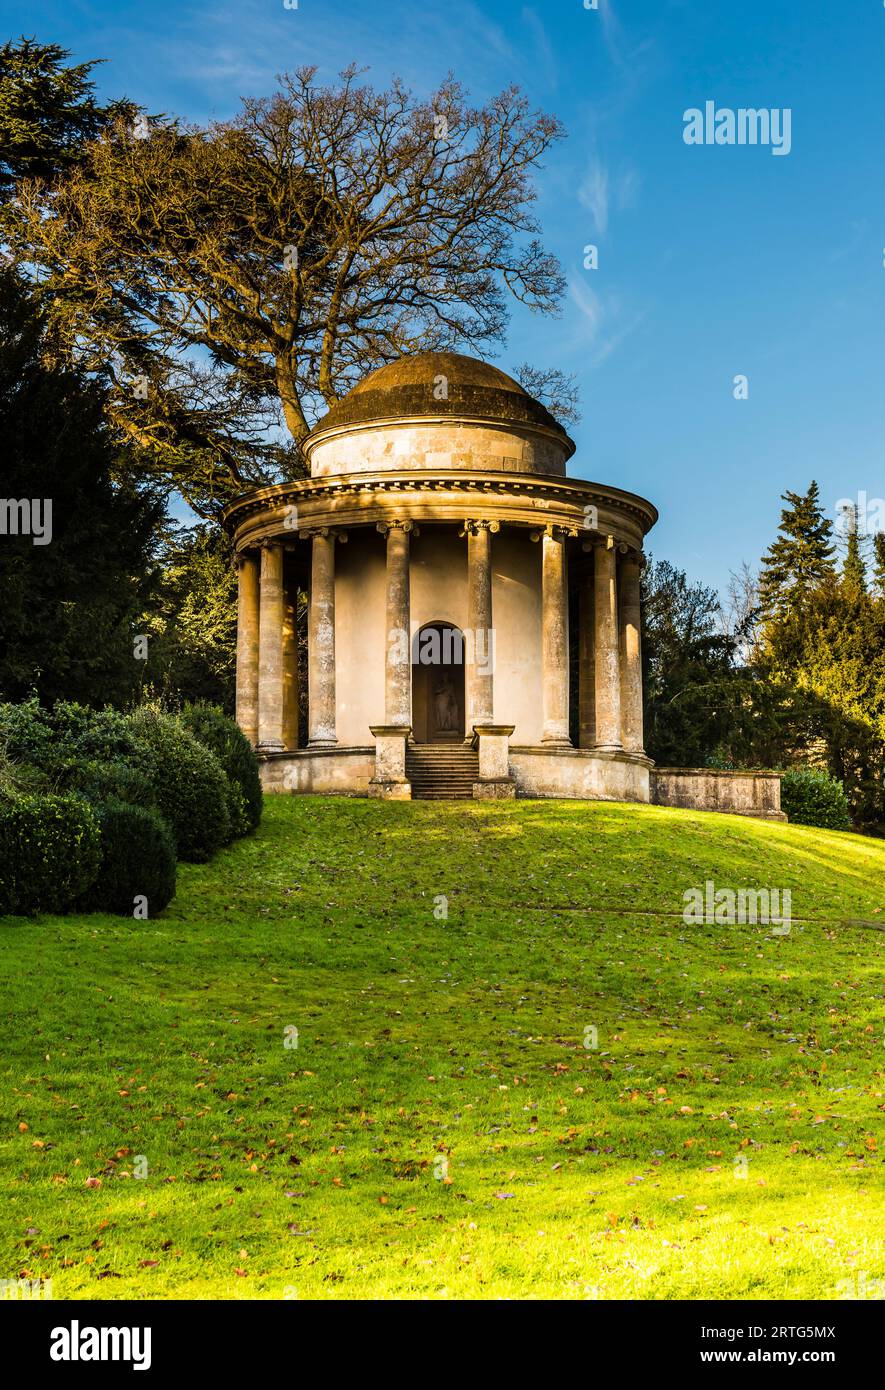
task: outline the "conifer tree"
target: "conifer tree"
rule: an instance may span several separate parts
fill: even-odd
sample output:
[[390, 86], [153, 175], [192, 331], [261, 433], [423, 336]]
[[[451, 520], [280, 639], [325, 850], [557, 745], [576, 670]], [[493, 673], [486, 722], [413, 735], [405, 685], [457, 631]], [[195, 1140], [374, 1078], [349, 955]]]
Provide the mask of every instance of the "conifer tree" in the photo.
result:
[[846, 551], [842, 568], [842, 581], [846, 591], [850, 595], [857, 595], [866, 592], [866, 570], [863, 556], [861, 552], [860, 541], [856, 530], [851, 530], [847, 535]]
[[875, 588], [879, 596], [885, 599], [885, 532], [875, 532], [873, 543], [874, 549], [874, 565], [873, 576]]
[[813, 480], [806, 494], [802, 495], [788, 490], [781, 499], [788, 504], [782, 509], [778, 535], [763, 559], [760, 577], [760, 599], [762, 612], [767, 619], [783, 619], [825, 581], [835, 576], [832, 524], [821, 507], [818, 484]]

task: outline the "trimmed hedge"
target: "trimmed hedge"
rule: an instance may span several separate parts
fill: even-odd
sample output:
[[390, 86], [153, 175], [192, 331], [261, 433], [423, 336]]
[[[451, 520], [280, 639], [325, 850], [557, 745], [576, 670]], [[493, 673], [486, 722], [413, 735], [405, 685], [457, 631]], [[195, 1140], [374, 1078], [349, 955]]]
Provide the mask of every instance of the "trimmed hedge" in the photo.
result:
[[261, 819], [263, 801], [258, 761], [254, 749], [235, 721], [224, 713], [221, 709], [206, 702], [196, 702], [186, 706], [181, 716], [182, 721], [200, 742], [214, 753], [231, 783], [235, 793], [238, 788], [241, 796], [234, 795], [231, 800], [231, 819], [234, 836], [256, 829]]
[[71, 765], [67, 770], [65, 781], [69, 788], [94, 803], [101, 804], [110, 801], [117, 801], [151, 810], [157, 810], [157, 799], [153, 781], [148, 778], [142, 770], [120, 760], [106, 762], [91, 760]]
[[95, 880], [78, 905], [81, 910], [98, 910], [131, 917], [135, 915], [136, 898], [146, 898], [144, 916], [153, 916], [164, 908], [174, 896], [176, 885], [176, 861], [174, 841], [169, 827], [157, 812], [141, 806], [111, 800], [96, 808], [101, 840], [101, 863]]
[[37, 699], [33, 698], [20, 704], [0, 703], [0, 735], [9, 758], [14, 764], [27, 764], [47, 773], [56, 770], [57, 748], [49, 711], [40, 706]]
[[258, 826], [263, 805], [256, 755], [234, 721], [208, 703], [193, 704], [179, 717], [149, 706], [126, 716], [113, 709], [95, 710], [63, 700], [47, 711], [35, 698], [17, 705], [0, 702], [0, 913], [18, 914], [42, 911], [101, 910], [133, 915], [137, 899], [146, 898], [148, 915], [160, 912], [175, 894], [176, 858], [204, 863], [223, 845]]
[[158, 808], [172, 830], [179, 858], [188, 862], [205, 862], [231, 838], [228, 780], [216, 757], [204, 746], [176, 718], [146, 706], [129, 717], [129, 723], [136, 737], [150, 752], [153, 762], [153, 786]]
[[70, 909], [95, 880], [101, 861], [100, 834], [97, 816], [89, 803], [75, 795], [15, 796], [0, 802], [0, 914], [62, 913]]
[[837, 830], [847, 830], [851, 828], [848, 801], [841, 782], [819, 769], [809, 768], [793, 768], [784, 772], [781, 783], [781, 808], [787, 815], [790, 822]]
[[94, 710], [70, 702], [59, 702], [50, 710], [41, 707], [35, 698], [18, 705], [0, 703], [0, 738], [11, 762], [35, 768], [68, 786], [74, 784], [77, 771], [82, 763], [107, 763], [126, 764], [151, 781], [154, 771], [150, 751], [135, 735], [126, 716], [112, 709]]

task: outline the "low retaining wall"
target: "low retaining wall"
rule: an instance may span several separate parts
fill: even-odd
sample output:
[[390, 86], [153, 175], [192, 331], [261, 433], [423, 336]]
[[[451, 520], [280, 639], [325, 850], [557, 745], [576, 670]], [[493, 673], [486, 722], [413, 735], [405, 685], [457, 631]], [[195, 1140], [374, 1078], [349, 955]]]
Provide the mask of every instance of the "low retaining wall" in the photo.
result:
[[[604, 754], [591, 749], [559, 748], [555, 751], [541, 746], [510, 746], [509, 767], [518, 795], [525, 797], [600, 800], [649, 803], [692, 810], [717, 811], [774, 820], [787, 820], [780, 807], [781, 777], [779, 773], [678, 768], [653, 768], [647, 760], [622, 754]], [[375, 747], [306, 749], [262, 756], [260, 763], [263, 790], [268, 793], [281, 793], [367, 796], [375, 771]]]
[[631, 759], [628, 755], [602, 754], [592, 750], [562, 748], [555, 750], [532, 746], [511, 746], [509, 752], [510, 771], [515, 781], [518, 795], [528, 797], [648, 802], [650, 798], [649, 779], [649, 762], [645, 759]]
[[375, 747], [306, 749], [264, 756], [259, 763], [263, 790], [268, 793], [324, 794], [359, 796], [368, 796], [368, 787], [375, 771]]
[[740, 771], [724, 771], [708, 769], [654, 768], [650, 777], [651, 804], [685, 809], [723, 812], [773, 820], [787, 820], [781, 809], [781, 774], [772, 772]]

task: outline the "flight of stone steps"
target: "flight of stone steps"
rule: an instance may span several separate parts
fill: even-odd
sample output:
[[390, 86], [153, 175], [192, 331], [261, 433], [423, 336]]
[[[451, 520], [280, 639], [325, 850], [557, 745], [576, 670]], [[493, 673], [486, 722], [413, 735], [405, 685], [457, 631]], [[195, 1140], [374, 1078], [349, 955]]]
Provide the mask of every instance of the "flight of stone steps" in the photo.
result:
[[479, 778], [478, 752], [457, 744], [408, 744], [406, 752], [406, 775], [412, 785], [412, 799], [468, 799], [473, 797], [473, 785]]

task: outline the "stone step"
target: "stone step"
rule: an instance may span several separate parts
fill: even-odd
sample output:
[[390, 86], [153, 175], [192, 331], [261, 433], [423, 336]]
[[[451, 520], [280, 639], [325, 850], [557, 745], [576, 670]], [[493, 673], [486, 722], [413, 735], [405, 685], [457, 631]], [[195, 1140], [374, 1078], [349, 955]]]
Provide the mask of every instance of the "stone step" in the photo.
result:
[[479, 780], [479, 762], [477, 750], [459, 745], [409, 745], [406, 751], [406, 774], [411, 784], [413, 799], [440, 800], [472, 800], [474, 783]]

